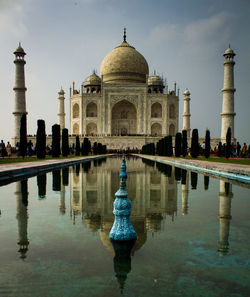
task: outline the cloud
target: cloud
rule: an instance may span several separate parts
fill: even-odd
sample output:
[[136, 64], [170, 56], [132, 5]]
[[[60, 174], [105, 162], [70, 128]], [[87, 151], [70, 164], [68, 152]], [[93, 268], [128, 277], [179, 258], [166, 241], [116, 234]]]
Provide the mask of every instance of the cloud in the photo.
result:
[[183, 35], [183, 49], [185, 49], [185, 52], [191, 54], [195, 56], [200, 54], [204, 57], [211, 55], [215, 48], [219, 48], [224, 45], [230, 41], [231, 30], [230, 21], [235, 17], [233, 14], [226, 12], [222, 12], [209, 18], [203, 19], [193, 22], [189, 24], [184, 28]]
[[203, 59], [207, 57], [211, 57], [211, 53], [215, 51], [213, 49], [222, 47], [229, 43], [232, 32], [232, 26], [231, 22], [236, 16], [233, 14], [225, 11], [209, 17], [190, 22], [186, 24], [162, 24], [155, 27], [150, 31], [149, 36], [146, 41], [147, 45], [153, 49], [158, 48], [172, 48], [175, 53], [180, 55], [187, 54], [197, 58], [199, 57]]
[[25, 37], [28, 33], [28, 29], [25, 23], [25, 15], [24, 6], [19, 3], [15, 1], [9, 2], [11, 4], [7, 4], [7, 1], [1, 1], [0, 4], [0, 38], [12, 37], [20, 39]]

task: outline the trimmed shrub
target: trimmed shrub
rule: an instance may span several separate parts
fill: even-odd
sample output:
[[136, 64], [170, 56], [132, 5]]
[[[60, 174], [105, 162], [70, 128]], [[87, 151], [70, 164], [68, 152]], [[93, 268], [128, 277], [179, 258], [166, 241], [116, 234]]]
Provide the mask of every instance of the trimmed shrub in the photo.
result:
[[182, 152], [181, 148], [182, 140], [182, 134], [178, 132], [177, 134], [176, 132], [175, 143], [175, 155], [176, 157], [180, 157]]
[[210, 131], [208, 130], [206, 130], [205, 139], [205, 150], [204, 154], [206, 158], [209, 158], [210, 154], [210, 150], [211, 146], [210, 143]]
[[55, 123], [52, 127], [52, 157], [59, 157], [60, 155], [60, 125], [56, 124]]
[[43, 120], [38, 120], [37, 122], [37, 126], [36, 143], [36, 148], [37, 158], [44, 159], [46, 155], [46, 140], [45, 125], [45, 121]]
[[222, 157], [223, 155], [223, 149], [222, 142], [219, 142], [218, 149], [218, 154], [217, 152], [218, 157]]
[[191, 148], [191, 155], [193, 158], [197, 158], [199, 154], [199, 142], [198, 129], [193, 129], [192, 133]]
[[69, 145], [68, 130], [69, 129], [65, 128], [63, 129], [62, 130], [62, 155], [66, 157], [67, 156], [69, 155]]
[[76, 156], [80, 156], [80, 144], [79, 137], [77, 134], [76, 139], [76, 147], [75, 154]]

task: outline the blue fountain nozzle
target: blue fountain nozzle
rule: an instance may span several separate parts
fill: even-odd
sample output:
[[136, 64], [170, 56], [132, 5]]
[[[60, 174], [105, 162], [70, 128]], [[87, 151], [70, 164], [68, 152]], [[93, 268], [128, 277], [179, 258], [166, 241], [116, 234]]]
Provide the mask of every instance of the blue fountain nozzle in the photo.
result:
[[127, 168], [126, 165], [126, 160], [124, 155], [123, 158], [122, 163], [120, 169], [121, 167], [120, 178], [121, 179], [125, 179], [127, 178], [127, 174], [126, 169]]

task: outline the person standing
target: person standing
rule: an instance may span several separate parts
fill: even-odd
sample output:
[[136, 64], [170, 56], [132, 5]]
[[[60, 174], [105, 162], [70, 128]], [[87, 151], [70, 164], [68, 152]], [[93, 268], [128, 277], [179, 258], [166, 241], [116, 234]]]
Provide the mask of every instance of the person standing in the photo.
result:
[[8, 157], [11, 157], [11, 155], [12, 151], [11, 153], [12, 149], [11, 145], [8, 141], [7, 144], [6, 148]]

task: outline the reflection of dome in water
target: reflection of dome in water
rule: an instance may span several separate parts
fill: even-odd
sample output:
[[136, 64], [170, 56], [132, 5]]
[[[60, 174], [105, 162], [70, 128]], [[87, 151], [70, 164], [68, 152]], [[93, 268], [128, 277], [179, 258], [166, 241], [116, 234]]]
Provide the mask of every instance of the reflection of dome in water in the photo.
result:
[[92, 216], [87, 216], [85, 220], [87, 227], [93, 231], [98, 231], [96, 230], [100, 229], [101, 221], [101, 216], [99, 215], [90, 215]]
[[162, 218], [163, 220], [162, 214], [151, 214], [146, 217], [146, 227], [147, 231], [152, 232], [152, 233], [155, 232], [159, 231], [161, 228], [161, 224]]
[[[132, 218], [132, 224], [137, 234], [137, 239], [135, 244], [132, 250], [132, 254], [143, 246], [147, 239], [147, 234], [145, 229], [144, 218], [141, 218], [140, 221], [138, 219], [134, 220]], [[113, 220], [111, 221], [105, 221], [105, 223], [102, 223], [102, 225], [100, 233], [100, 238], [104, 246], [113, 254], [114, 254], [114, 252], [112, 244], [109, 237], [109, 234], [113, 224]]]

